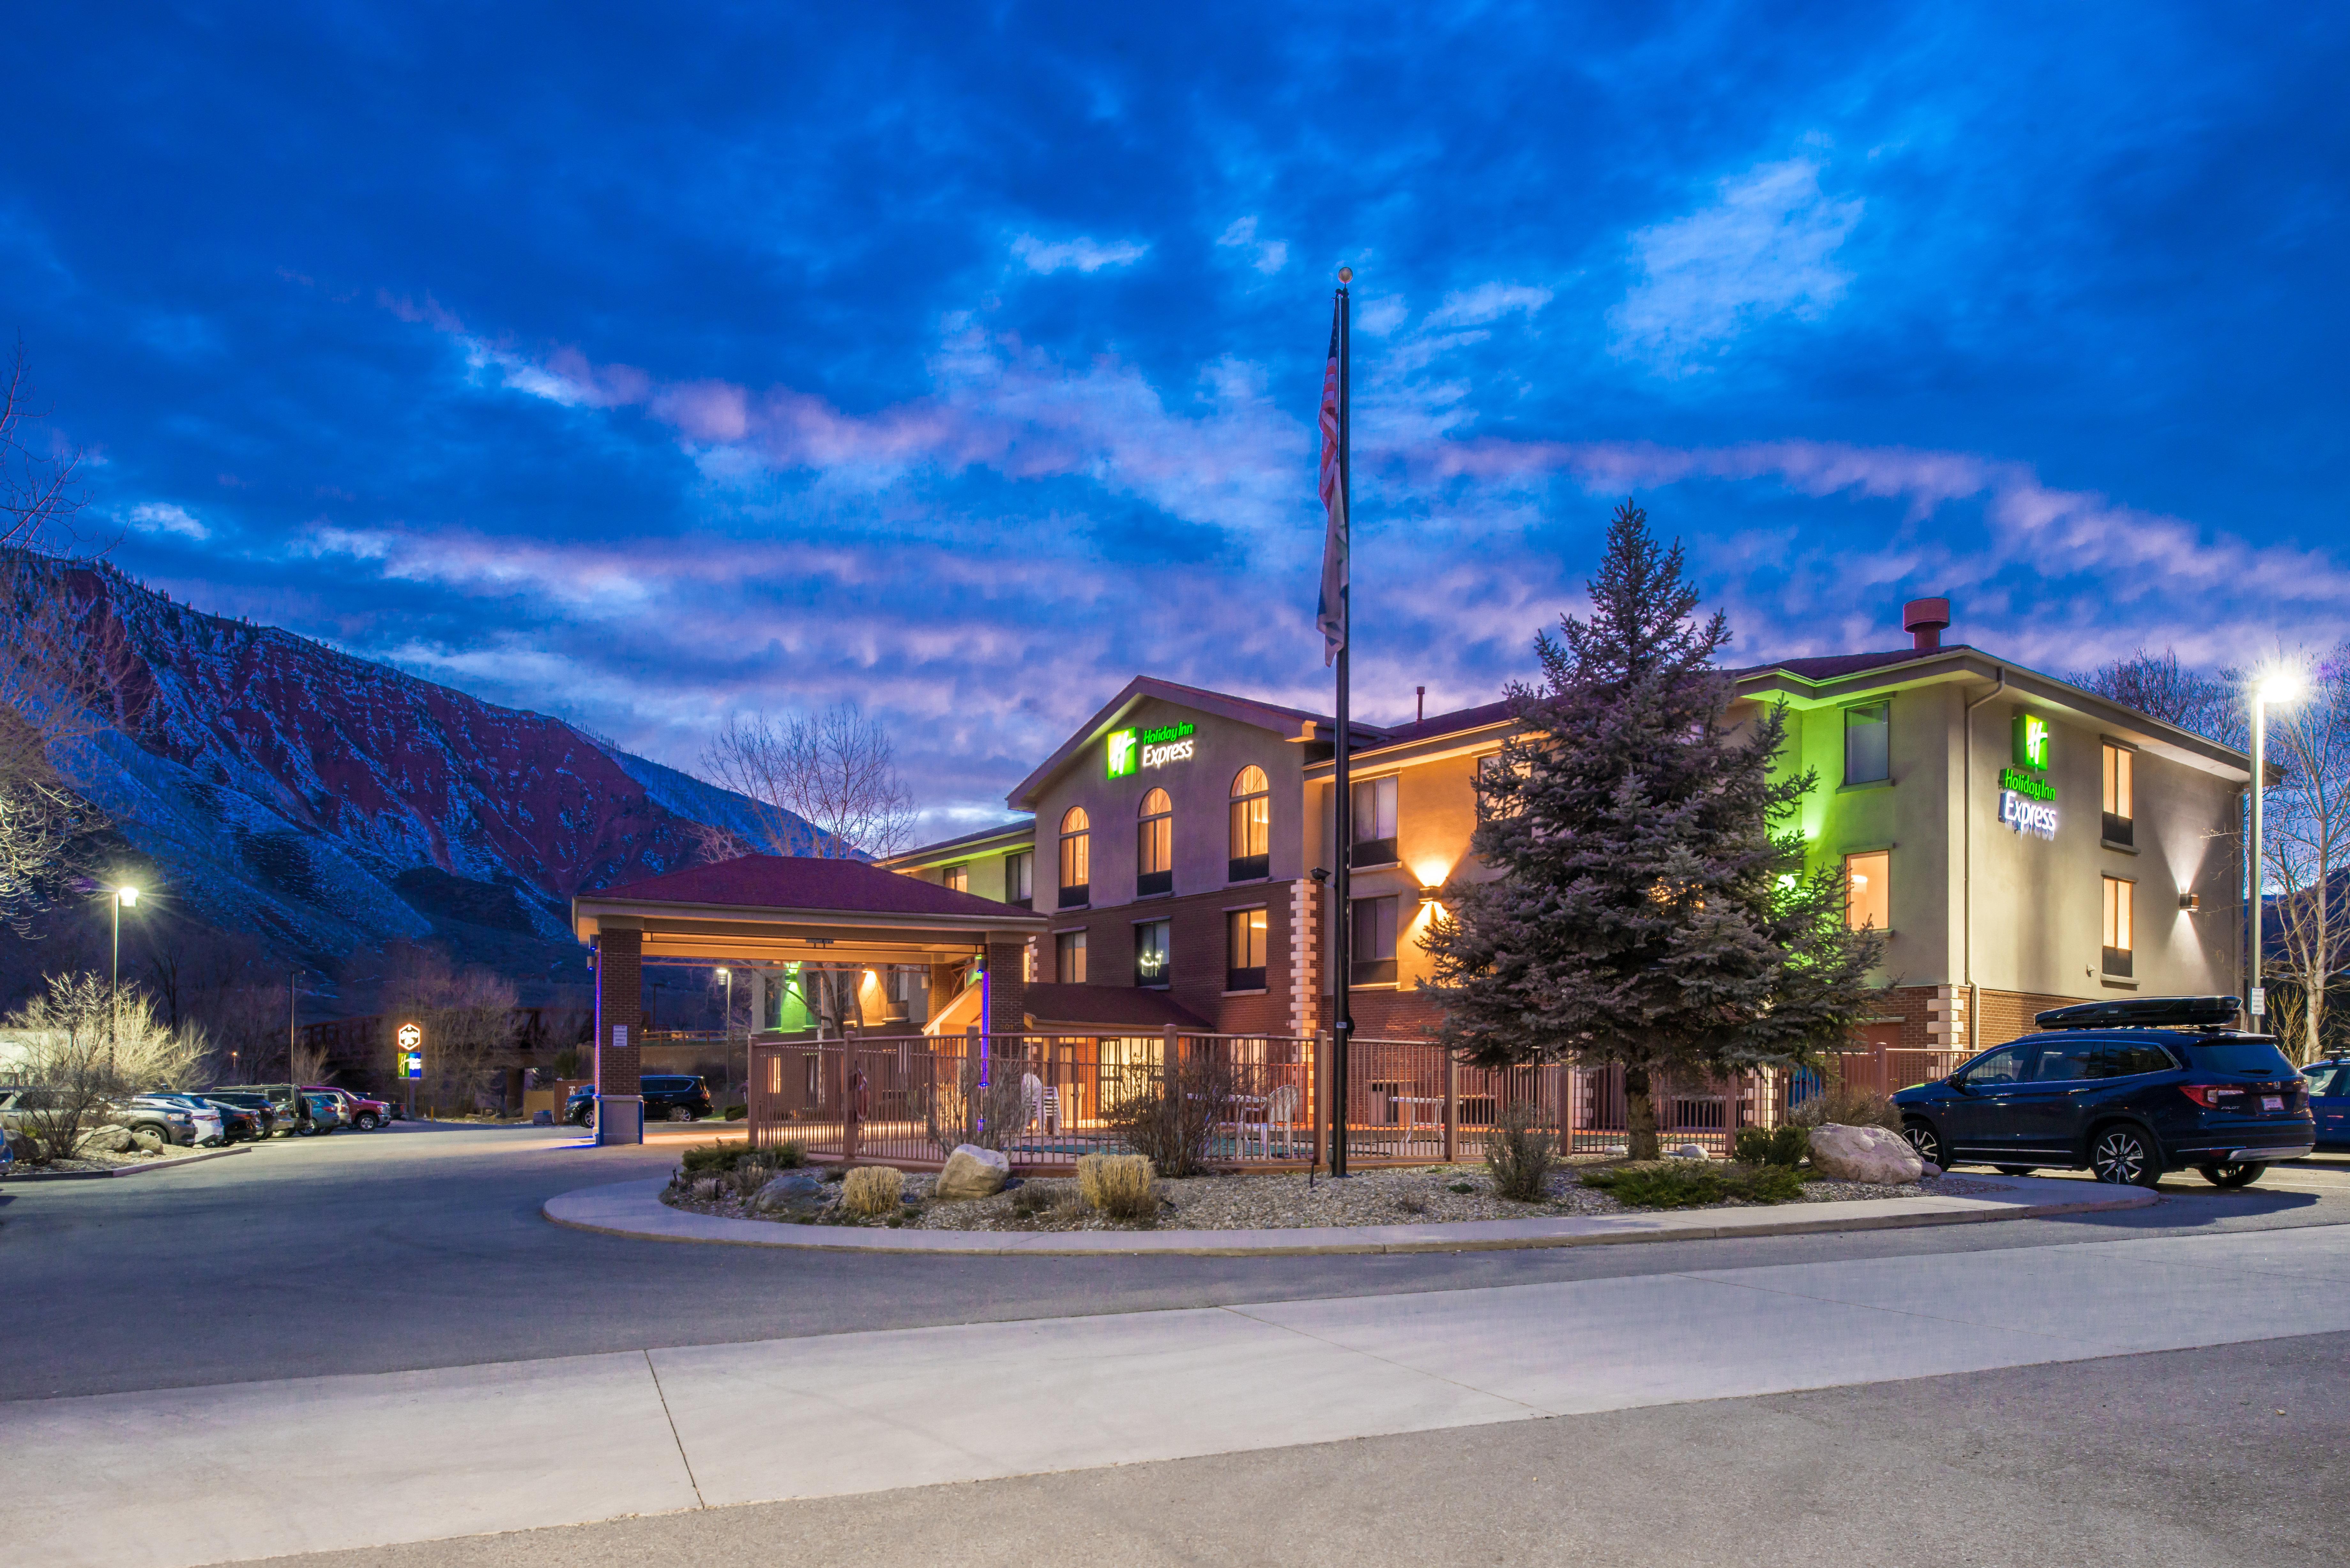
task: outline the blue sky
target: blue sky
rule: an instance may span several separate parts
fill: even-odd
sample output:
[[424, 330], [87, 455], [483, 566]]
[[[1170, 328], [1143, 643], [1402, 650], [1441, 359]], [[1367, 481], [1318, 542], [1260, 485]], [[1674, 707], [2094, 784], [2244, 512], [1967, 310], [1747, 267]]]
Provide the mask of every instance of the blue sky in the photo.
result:
[[1961, 637], [2054, 669], [2149, 645], [2214, 663], [2341, 636], [2350, 588], [2345, 306], [2350, 16], [2334, 7], [1814, 5], [451, 7], [346, 5], [36, 10], [17, 19], [16, 135], [0, 155], [0, 291], [65, 439], [88, 450], [88, 525], [126, 569], [203, 607], [277, 623], [503, 701], [577, 719], [655, 758], [688, 766], [723, 712], [858, 699], [898, 723], [903, 758], [940, 833], [983, 821], [1031, 763], [1136, 671], [1317, 704], [1328, 691], [1311, 618], [1319, 545], [1312, 427], [1335, 269], [1357, 269], [1357, 688], [1366, 718], [1489, 699], [1582, 586], [1613, 500], [1638, 494], [1754, 655], [1898, 647], [1903, 598], [1950, 592]]

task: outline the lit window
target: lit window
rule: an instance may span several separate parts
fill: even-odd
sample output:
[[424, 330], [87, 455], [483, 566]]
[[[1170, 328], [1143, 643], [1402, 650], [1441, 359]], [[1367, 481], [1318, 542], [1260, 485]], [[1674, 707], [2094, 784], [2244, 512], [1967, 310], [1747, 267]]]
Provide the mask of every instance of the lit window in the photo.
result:
[[1138, 986], [1165, 986], [1170, 982], [1170, 948], [1171, 922], [1163, 919], [1139, 923], [1135, 928], [1136, 982]]
[[2103, 906], [2102, 954], [2105, 973], [2126, 978], [2133, 973], [2134, 951], [2134, 884], [2124, 878], [2107, 877], [2103, 878]]
[[1266, 982], [1267, 912], [1263, 908], [1228, 911], [1228, 951], [1226, 986], [1227, 991], [1263, 990]]
[[1081, 930], [1057, 933], [1055, 940], [1056, 975], [1059, 983], [1082, 984], [1087, 981], [1087, 932]]
[[1084, 905], [1089, 901], [1089, 822], [1087, 815], [1081, 807], [1071, 807], [1061, 821], [1059, 842], [1059, 905], [1064, 908]]
[[1166, 790], [1155, 787], [1145, 794], [1139, 812], [1137, 851], [1137, 893], [1139, 897], [1172, 892], [1171, 844], [1171, 803]]
[[1881, 932], [1890, 929], [1889, 854], [1887, 850], [1846, 856], [1845, 863], [1847, 890], [1846, 924], [1855, 929], [1871, 927]]
[[1353, 784], [1351, 866], [1392, 865], [1398, 858], [1397, 802], [1398, 780], [1393, 775]]
[[1845, 709], [1845, 783], [1850, 784], [1889, 781], [1889, 702]]
[[1228, 881], [1242, 881], [1269, 876], [1269, 784], [1262, 768], [1250, 764], [1236, 775], [1231, 789]]
[[1352, 940], [1349, 958], [1351, 985], [1392, 984], [1397, 979], [1397, 935], [1398, 898], [1390, 897], [1357, 899], [1352, 904]]
[[2134, 750], [2109, 742], [2103, 746], [2103, 800], [2102, 837], [2108, 842], [2127, 846], [2134, 846]]
[[942, 874], [942, 885], [951, 890], [967, 893], [969, 886], [969, 867], [967, 864], [946, 867]]

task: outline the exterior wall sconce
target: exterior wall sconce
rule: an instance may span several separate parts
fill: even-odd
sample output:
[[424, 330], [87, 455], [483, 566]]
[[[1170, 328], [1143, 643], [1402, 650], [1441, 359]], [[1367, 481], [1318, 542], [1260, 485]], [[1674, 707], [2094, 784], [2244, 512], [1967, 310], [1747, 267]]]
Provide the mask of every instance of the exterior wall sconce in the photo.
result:
[[1417, 892], [1417, 898], [1419, 903], [1423, 906], [1439, 903], [1444, 891], [1440, 886], [1421, 886]]
[[2178, 907], [2182, 911], [2192, 912], [2199, 911], [2200, 907], [2199, 895], [2189, 892], [2179, 895]]

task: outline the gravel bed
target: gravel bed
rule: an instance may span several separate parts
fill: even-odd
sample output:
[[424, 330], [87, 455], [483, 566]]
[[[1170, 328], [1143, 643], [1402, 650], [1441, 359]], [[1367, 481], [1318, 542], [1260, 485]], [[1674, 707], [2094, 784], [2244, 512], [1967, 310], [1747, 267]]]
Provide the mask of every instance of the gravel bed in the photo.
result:
[[[1263, 1230], [1432, 1223], [1643, 1212], [1600, 1190], [1582, 1186], [1573, 1167], [1554, 1173], [1544, 1202], [1522, 1202], [1498, 1198], [1482, 1164], [1370, 1170], [1340, 1181], [1298, 1174], [1255, 1174], [1159, 1180], [1161, 1209], [1154, 1228], [1188, 1231]], [[681, 1210], [729, 1218], [962, 1231], [1081, 1231], [1150, 1228], [1108, 1219], [1080, 1205], [1074, 1179], [1032, 1178], [989, 1199], [947, 1203], [931, 1202], [935, 1176], [910, 1173], [903, 1183], [906, 1210], [886, 1220], [850, 1218], [835, 1204], [813, 1220], [754, 1214], [730, 1190], [713, 1199], [696, 1199], [671, 1188], [661, 1200]], [[1941, 1195], [1962, 1196], [2002, 1190], [1997, 1184], [1943, 1177], [1895, 1187], [1814, 1179], [1806, 1183], [1798, 1202], [1830, 1202]], [[1706, 1208], [1762, 1207], [1735, 1198]]]

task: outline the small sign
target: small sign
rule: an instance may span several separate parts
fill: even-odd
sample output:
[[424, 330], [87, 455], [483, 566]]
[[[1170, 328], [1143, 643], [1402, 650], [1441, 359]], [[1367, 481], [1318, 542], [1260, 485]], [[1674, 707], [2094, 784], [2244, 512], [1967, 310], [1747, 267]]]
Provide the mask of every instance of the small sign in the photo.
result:
[[611, 1028], [611, 1047], [615, 1050], [625, 1050], [629, 1044], [629, 1025], [615, 1024]]
[[2265, 1012], [2265, 988], [2256, 985], [2251, 989], [2249, 1012], [2256, 1018], [2263, 1015]]
[[396, 1042], [401, 1051], [412, 1051], [421, 1048], [421, 1027], [413, 1022], [400, 1024], [397, 1032]]
[[422, 1056], [421, 1049], [402, 1051], [400, 1056], [399, 1076], [412, 1080], [421, 1079], [422, 1073]]

